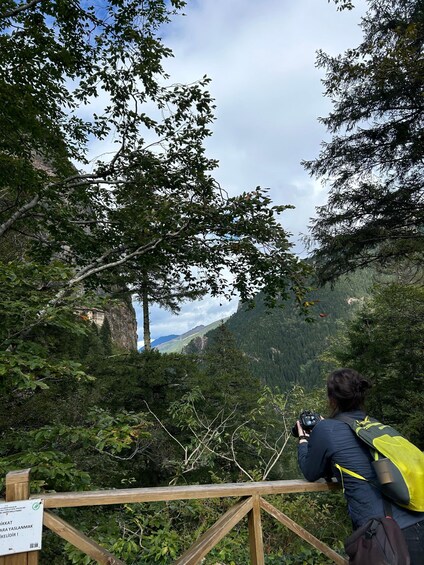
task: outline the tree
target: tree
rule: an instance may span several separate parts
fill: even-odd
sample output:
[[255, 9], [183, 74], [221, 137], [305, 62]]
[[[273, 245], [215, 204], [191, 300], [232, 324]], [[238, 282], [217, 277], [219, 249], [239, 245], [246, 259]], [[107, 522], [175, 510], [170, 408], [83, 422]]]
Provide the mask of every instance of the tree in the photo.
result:
[[371, 298], [351, 323], [347, 325], [347, 330], [343, 339], [335, 338], [332, 350], [333, 360], [340, 365], [353, 367], [372, 380], [373, 386], [367, 406], [370, 413], [383, 420], [391, 423], [422, 448], [424, 444], [423, 427], [424, 397], [423, 393], [424, 361], [422, 343], [424, 312], [424, 293], [422, 285], [391, 283], [376, 287]]
[[[178, 110], [167, 120], [166, 131], [167, 148], [158, 154], [144, 153], [136, 156], [124, 172], [126, 181], [117, 192], [117, 205], [110, 213], [110, 222], [119, 239], [141, 249], [159, 236], [161, 240], [152, 250], [128, 259], [120, 272], [120, 280], [136, 292], [143, 302], [145, 344], [149, 344], [148, 306], [151, 301], [177, 312], [182, 301], [198, 298], [210, 290], [213, 295], [224, 294], [231, 296], [236, 289], [242, 300], [249, 300], [262, 285], [270, 301], [292, 283], [300, 289], [304, 267], [290, 252], [286, 234], [277, 219], [285, 206], [273, 206], [265, 190], [258, 187], [253, 191], [243, 193], [240, 197], [230, 198], [209, 174], [215, 166], [215, 161], [204, 158], [202, 142], [209, 132], [189, 122], [195, 118], [186, 113], [186, 125], [181, 133], [181, 117], [184, 113]], [[179, 97], [178, 104], [186, 104], [187, 95]], [[188, 137], [196, 139], [194, 146], [187, 146]], [[172, 240], [165, 236], [173, 232]], [[230, 277], [225, 276], [225, 270], [230, 271]]]
[[424, 10], [421, 0], [368, 0], [368, 11], [361, 24], [364, 34], [363, 41], [358, 47], [349, 49], [342, 55], [333, 57], [319, 51], [316, 66], [326, 69], [325, 94], [333, 102], [333, 109], [329, 116], [321, 120], [332, 136], [331, 141], [322, 144], [322, 149], [317, 159], [303, 163], [311, 174], [328, 182], [330, 187], [328, 203], [317, 209], [317, 216], [311, 223], [311, 238], [318, 246], [314, 253], [322, 281], [332, 281], [341, 274], [372, 263], [383, 263], [400, 258], [409, 258], [413, 261], [422, 260], [423, 248], [424, 191], [423, 178], [424, 152], [424, 105], [422, 96], [424, 83], [424, 60], [422, 52], [424, 37]]
[[[290, 287], [301, 296], [305, 266], [291, 254], [287, 236], [277, 217], [286, 207], [273, 206], [264, 189], [258, 189], [230, 199], [210, 174], [217, 162], [205, 156], [204, 141], [210, 134], [209, 125], [213, 119], [213, 101], [206, 89], [208, 79], [189, 85], [163, 85], [168, 78], [162, 69], [162, 59], [171, 55], [158, 38], [158, 31], [184, 3], [179, 1], [101, 0], [92, 3], [32, 2], [22, 5], [10, 0], [0, 12], [0, 52], [4, 65], [0, 77], [6, 108], [0, 119], [3, 136], [0, 164], [0, 236], [4, 235], [5, 248], [20, 238], [35, 245], [24, 251], [45, 264], [57, 256], [71, 267], [70, 276], [63, 280], [49, 306], [57, 305], [76, 287], [85, 286], [110, 288], [123, 284], [172, 308], [183, 298], [198, 296], [209, 290], [214, 295], [239, 293], [242, 300], [249, 300], [262, 288], [271, 302]], [[118, 147], [109, 159], [98, 159], [90, 172], [79, 171], [70, 163], [85, 164], [89, 138], [105, 143], [112, 134]], [[160, 270], [167, 296], [152, 291], [154, 276]], [[97, 96], [107, 100], [94, 112], [90, 104]], [[148, 103], [156, 108], [155, 118], [144, 112]]]
[[[224, 408], [230, 410], [234, 409], [236, 402], [239, 413], [245, 413], [252, 409], [256, 404], [262, 388], [259, 379], [253, 376], [250, 370], [248, 357], [237, 347], [235, 339], [233, 335], [223, 323], [217, 328], [208, 334], [207, 341], [204, 352], [200, 354], [200, 365], [204, 375], [204, 381], [202, 385], [202, 392], [208, 400], [208, 406], [204, 410], [211, 409], [215, 412], [219, 409]], [[236, 420], [241, 417], [237, 415]]]
[[194, 300], [201, 297], [206, 293], [206, 290], [190, 288], [190, 284], [185, 283], [181, 278], [181, 274], [173, 269], [170, 273], [165, 273], [163, 267], [158, 268], [156, 267], [145, 273], [137, 292], [137, 299], [142, 303], [143, 325], [143, 332], [144, 350], [151, 350], [150, 316], [149, 307], [152, 302], [169, 311], [176, 315], [180, 311], [182, 303], [188, 300]]

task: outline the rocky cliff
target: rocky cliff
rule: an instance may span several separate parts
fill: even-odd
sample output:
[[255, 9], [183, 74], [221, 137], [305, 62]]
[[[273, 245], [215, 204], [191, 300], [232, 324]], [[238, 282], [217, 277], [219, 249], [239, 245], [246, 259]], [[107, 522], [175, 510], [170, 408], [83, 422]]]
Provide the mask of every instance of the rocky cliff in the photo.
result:
[[131, 303], [129, 302], [123, 302], [107, 308], [105, 312], [105, 319], [107, 319], [110, 327], [112, 342], [122, 349], [131, 350], [137, 350], [137, 327], [135, 311]]

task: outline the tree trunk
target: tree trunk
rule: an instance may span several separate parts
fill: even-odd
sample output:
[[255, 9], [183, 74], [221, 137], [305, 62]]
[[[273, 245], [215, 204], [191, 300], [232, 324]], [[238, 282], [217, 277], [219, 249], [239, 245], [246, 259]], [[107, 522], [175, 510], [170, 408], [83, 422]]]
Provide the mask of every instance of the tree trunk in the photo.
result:
[[151, 351], [151, 341], [150, 328], [149, 305], [148, 294], [147, 289], [147, 285], [143, 285], [141, 297], [142, 299], [143, 321], [143, 332], [144, 346], [144, 350]]

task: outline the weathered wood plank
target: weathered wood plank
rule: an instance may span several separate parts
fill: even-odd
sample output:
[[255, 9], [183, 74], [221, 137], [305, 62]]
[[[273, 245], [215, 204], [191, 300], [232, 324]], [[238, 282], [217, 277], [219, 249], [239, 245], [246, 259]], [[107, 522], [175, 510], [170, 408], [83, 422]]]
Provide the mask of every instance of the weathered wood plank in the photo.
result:
[[201, 536], [190, 549], [181, 556], [178, 560], [174, 562], [174, 565], [197, 565], [209, 552], [253, 507], [252, 498], [250, 497], [245, 500], [241, 500], [229, 509], [225, 514], [220, 517], [218, 521]]
[[261, 519], [260, 498], [257, 494], [252, 497], [253, 506], [251, 511], [249, 512], [248, 517], [249, 541], [251, 565], [264, 565], [263, 537]]
[[[30, 469], [9, 472], [6, 476], [6, 502], [10, 502], [22, 500], [27, 500], [30, 496]], [[0, 561], [0, 565], [37, 565], [39, 552], [37, 551], [29, 552], [19, 553], [2, 557]]]
[[335, 563], [338, 565], [348, 565], [348, 561], [315, 537], [279, 510], [262, 498], [260, 500], [260, 506], [272, 516], [299, 536], [328, 557]]
[[101, 564], [104, 565], [125, 565], [125, 563], [112, 555], [111, 553], [89, 538], [84, 534], [62, 519], [49, 511], [44, 511], [44, 525], [61, 537]]
[[213, 498], [232, 497], [243, 497], [257, 495], [269, 495], [293, 493], [316, 492], [328, 491], [341, 488], [337, 483], [316, 482], [312, 483], [302, 480], [292, 480], [288, 481], [268, 481], [241, 483], [235, 483], [204, 485], [185, 485], [181, 486], [109, 490], [82, 492], [51, 493], [36, 495], [30, 498], [43, 498], [45, 508], [53, 508], [87, 506], [163, 501]]

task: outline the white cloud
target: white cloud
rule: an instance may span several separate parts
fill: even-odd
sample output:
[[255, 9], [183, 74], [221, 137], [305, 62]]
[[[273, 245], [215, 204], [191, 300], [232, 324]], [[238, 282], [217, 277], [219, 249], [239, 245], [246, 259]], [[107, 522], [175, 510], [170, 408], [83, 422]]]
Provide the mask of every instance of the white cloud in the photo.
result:
[[[357, 8], [351, 12], [337, 12], [333, 2], [324, 0], [199, 0], [188, 1], [184, 17], [179, 17], [164, 31], [164, 42], [173, 49], [175, 57], [165, 64], [173, 82], [189, 83], [199, 79], [206, 74], [212, 79], [210, 90], [216, 101], [216, 121], [213, 126], [214, 134], [207, 143], [208, 155], [220, 161], [215, 177], [231, 195], [259, 185], [269, 187], [271, 197], [276, 204], [293, 204], [297, 209], [285, 211], [281, 223], [293, 235], [296, 253], [305, 253], [298, 234], [305, 233], [316, 206], [325, 203], [326, 193], [320, 183], [310, 178], [299, 163], [303, 159], [312, 159], [318, 155], [320, 144], [327, 134], [317, 118], [327, 114], [330, 108], [329, 102], [323, 97], [322, 72], [314, 66], [318, 48], [335, 55], [360, 43], [361, 33], [358, 25], [365, 6], [365, 0], [356, 2]], [[179, 334], [201, 323], [207, 324], [235, 311], [237, 302], [222, 305], [217, 299], [205, 299], [199, 302], [184, 305], [180, 316], [176, 317], [155, 307], [151, 311], [152, 338], [174, 333]]]
[[316, 206], [325, 203], [325, 192], [316, 182], [311, 180], [299, 162], [303, 159], [311, 159], [318, 155], [320, 143], [326, 134], [323, 126], [318, 123], [318, 117], [329, 113], [329, 103], [322, 95], [321, 72], [315, 68], [316, 51], [321, 48], [327, 52], [336, 54], [359, 42], [361, 35], [358, 25], [361, 11], [337, 12], [334, 4], [321, 0], [204, 0], [189, 2], [185, 18], [176, 18], [166, 38], [176, 57], [166, 65], [174, 82], [191, 82], [207, 74], [212, 80], [210, 88], [217, 105], [214, 135], [208, 142], [208, 154], [220, 161], [215, 177], [232, 195], [258, 185], [270, 187], [272, 200], [279, 204], [294, 204], [297, 210], [285, 213], [282, 223], [297, 241], [300, 232], [304, 232]]

